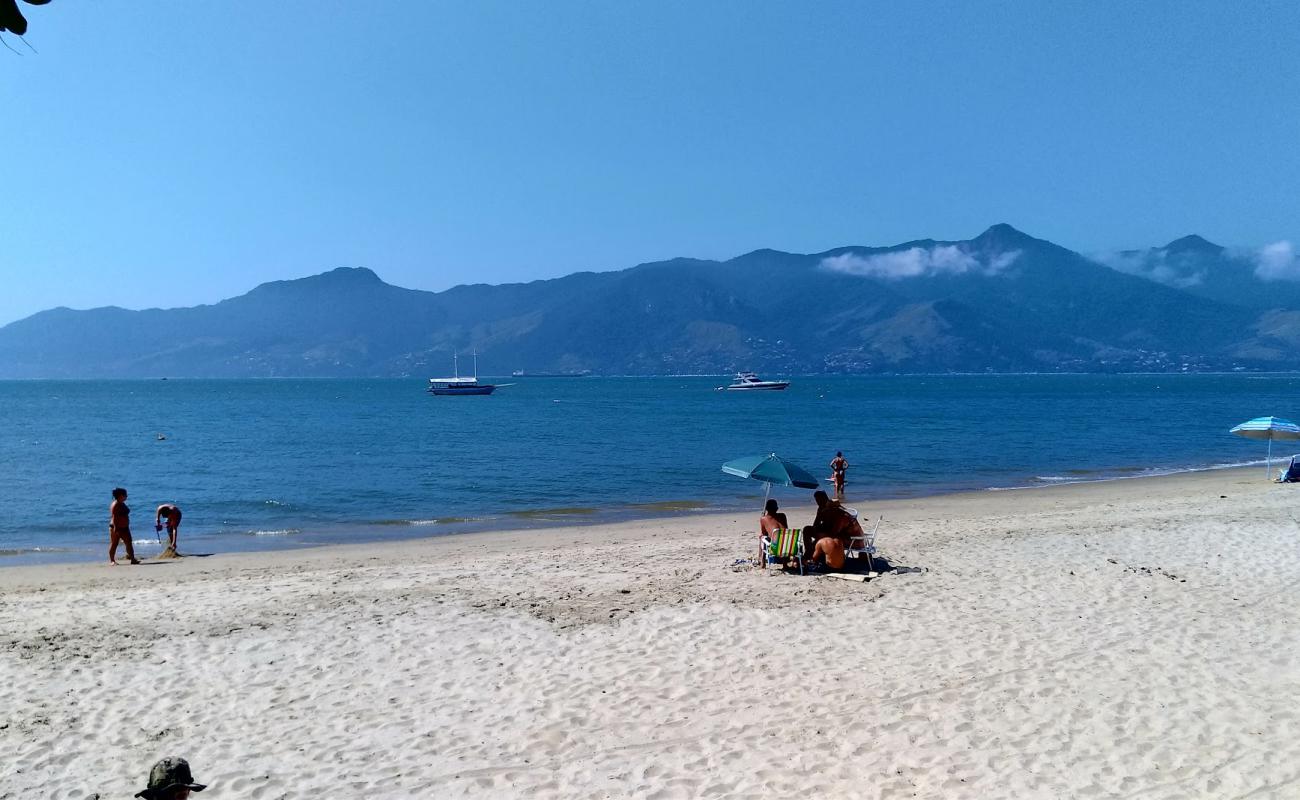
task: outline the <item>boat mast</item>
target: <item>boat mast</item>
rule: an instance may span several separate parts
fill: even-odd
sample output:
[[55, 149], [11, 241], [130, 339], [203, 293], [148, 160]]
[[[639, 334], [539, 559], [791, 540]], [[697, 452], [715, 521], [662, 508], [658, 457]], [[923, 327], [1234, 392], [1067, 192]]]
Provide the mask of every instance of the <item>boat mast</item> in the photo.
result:
[[473, 358], [474, 378], [477, 383], [477, 355], [476, 350], [473, 353]]
[[453, 356], [454, 366], [454, 377], [459, 377], [458, 372], [458, 353], [454, 352]]

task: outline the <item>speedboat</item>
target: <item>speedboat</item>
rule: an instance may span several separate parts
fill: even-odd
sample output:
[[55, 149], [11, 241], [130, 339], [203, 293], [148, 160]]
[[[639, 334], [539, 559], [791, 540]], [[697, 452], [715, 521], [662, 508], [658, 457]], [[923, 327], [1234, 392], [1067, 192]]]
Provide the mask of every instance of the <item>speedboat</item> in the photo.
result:
[[790, 385], [790, 381], [774, 381], [762, 380], [753, 372], [739, 372], [731, 385], [718, 388], [730, 391], [753, 390], [784, 390]]
[[454, 377], [430, 378], [427, 392], [433, 395], [490, 395], [496, 389], [496, 385], [479, 383], [477, 377], [477, 370], [476, 353], [474, 357], [474, 377], [461, 377], [458, 373], [458, 356], [454, 354]]

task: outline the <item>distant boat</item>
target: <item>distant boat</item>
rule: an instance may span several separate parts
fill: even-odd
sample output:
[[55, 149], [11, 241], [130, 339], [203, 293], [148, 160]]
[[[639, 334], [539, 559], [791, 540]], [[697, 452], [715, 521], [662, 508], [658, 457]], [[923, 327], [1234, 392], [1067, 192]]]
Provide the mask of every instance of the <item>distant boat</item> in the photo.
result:
[[458, 371], [458, 354], [453, 354], [454, 370], [454, 376], [447, 378], [430, 378], [427, 392], [434, 395], [491, 395], [497, 387], [496, 385], [479, 383], [477, 377], [477, 361], [475, 352], [474, 357], [474, 377], [460, 377]]
[[717, 388], [732, 391], [753, 391], [762, 390], [775, 391], [784, 390], [790, 385], [790, 381], [769, 381], [760, 379], [755, 372], [738, 372], [732, 385]]
[[512, 373], [512, 377], [521, 378], [521, 377], [538, 378], [571, 378], [586, 377], [591, 374], [591, 370], [561, 371], [536, 371], [516, 370]]

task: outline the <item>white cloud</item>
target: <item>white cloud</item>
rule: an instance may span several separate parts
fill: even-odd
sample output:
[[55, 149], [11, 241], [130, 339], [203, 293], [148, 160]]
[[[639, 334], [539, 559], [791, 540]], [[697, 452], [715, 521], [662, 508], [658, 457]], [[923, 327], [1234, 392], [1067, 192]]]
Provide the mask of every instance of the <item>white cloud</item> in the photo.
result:
[[994, 275], [1002, 271], [1019, 259], [1021, 251], [1011, 251], [996, 254], [984, 261], [956, 245], [937, 245], [929, 248], [915, 247], [906, 250], [866, 255], [847, 253], [825, 258], [821, 261], [821, 268], [855, 276], [896, 280], [912, 277], [968, 274]]
[[1018, 249], [1013, 251], [1008, 251], [997, 254], [988, 262], [986, 271], [990, 274], [995, 274], [1000, 272], [1009, 267], [1018, 260], [1022, 252]]
[[1263, 281], [1300, 281], [1300, 255], [1291, 241], [1282, 240], [1262, 247], [1255, 254], [1255, 275]]
[[1092, 256], [1094, 260], [1117, 271], [1142, 277], [1159, 283], [1177, 288], [1187, 288], [1199, 285], [1204, 281], [1206, 274], [1203, 268], [1199, 269], [1183, 259], [1168, 259], [1166, 252], [1159, 250], [1100, 253]]

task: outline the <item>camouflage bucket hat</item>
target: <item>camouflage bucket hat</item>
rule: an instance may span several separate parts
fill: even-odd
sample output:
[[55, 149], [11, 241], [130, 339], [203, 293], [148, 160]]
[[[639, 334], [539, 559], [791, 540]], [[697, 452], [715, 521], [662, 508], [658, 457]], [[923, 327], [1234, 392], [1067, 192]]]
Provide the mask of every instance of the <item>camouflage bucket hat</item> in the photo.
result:
[[201, 792], [207, 785], [194, 783], [188, 762], [184, 758], [170, 757], [157, 762], [151, 770], [147, 788], [137, 793], [135, 797], [150, 800], [163, 797], [163, 792], [178, 788], [187, 788], [194, 792]]

